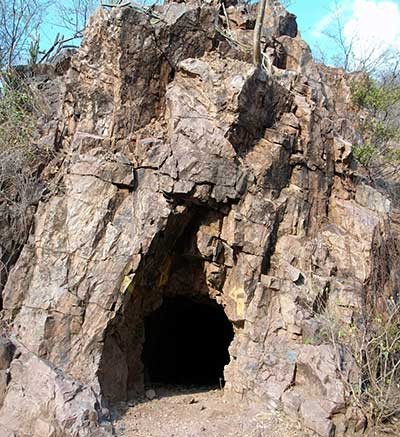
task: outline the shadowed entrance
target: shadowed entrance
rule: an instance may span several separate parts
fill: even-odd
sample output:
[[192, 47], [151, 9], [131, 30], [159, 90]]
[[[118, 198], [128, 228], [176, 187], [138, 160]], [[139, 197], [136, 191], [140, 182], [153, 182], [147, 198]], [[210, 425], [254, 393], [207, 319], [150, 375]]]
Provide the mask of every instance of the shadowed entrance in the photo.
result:
[[224, 366], [229, 363], [229, 357], [228, 348], [233, 338], [233, 329], [221, 306], [214, 301], [208, 298], [197, 300], [184, 297], [176, 297], [172, 298], [165, 298], [161, 306], [145, 319], [145, 339], [142, 357], [145, 370], [146, 383], [160, 383], [180, 385], [194, 385], [215, 386], [222, 383]]
[[[228, 348], [234, 337], [233, 325], [226, 315], [222, 290], [227, 270], [222, 263], [224, 255], [217, 247], [221, 247], [212, 232], [220, 227], [222, 217], [214, 212], [204, 215], [204, 210], [193, 207], [171, 217], [164, 230], [158, 233], [134, 274], [134, 279], [124, 293], [125, 301], [108, 327], [104, 340], [103, 352], [98, 373], [99, 382], [105, 399], [112, 403], [142, 395], [146, 385], [216, 387], [223, 384], [224, 368], [230, 361]], [[222, 303], [215, 302], [219, 296]]]

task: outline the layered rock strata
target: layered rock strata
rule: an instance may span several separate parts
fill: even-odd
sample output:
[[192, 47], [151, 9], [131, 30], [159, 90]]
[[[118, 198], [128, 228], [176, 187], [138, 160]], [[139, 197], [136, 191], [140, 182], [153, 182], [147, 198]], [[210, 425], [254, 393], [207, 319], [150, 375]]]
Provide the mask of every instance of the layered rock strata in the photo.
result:
[[[387, 227], [393, 210], [389, 199], [357, 178], [352, 167], [352, 143], [356, 135], [349, 120], [351, 108], [349, 79], [343, 71], [314, 64], [307, 45], [301, 40], [293, 17], [277, 4], [269, 11], [266, 40], [273, 65], [271, 74], [250, 64], [248, 46], [255, 18], [242, 6], [229, 6], [221, 18], [219, 6], [170, 3], [147, 15], [131, 7], [100, 9], [92, 19], [79, 52], [73, 56], [60, 88], [60, 110], [55, 120], [61, 156], [53, 169], [58, 181], [57, 191], [37, 207], [34, 228], [3, 290], [3, 314], [13, 346], [5, 343], [0, 355], [0, 427], [2, 436], [34, 437], [89, 436], [112, 435], [104, 407], [142, 391], [144, 378], [141, 354], [144, 340], [143, 321], [168, 295], [208, 296], [220, 304], [234, 327], [234, 339], [229, 349], [231, 360], [225, 371], [225, 395], [263, 404], [265, 408], [281, 408], [304, 421], [304, 425], [322, 436], [333, 436], [351, 428], [346, 389], [334, 347], [320, 340], [319, 317], [328, 311], [343, 326], [350, 325], [367, 301], [368, 285], [378, 268], [382, 270], [382, 290], [390, 290], [396, 273], [385, 265], [393, 254], [393, 232]], [[230, 37], [226, 36], [228, 16]]]

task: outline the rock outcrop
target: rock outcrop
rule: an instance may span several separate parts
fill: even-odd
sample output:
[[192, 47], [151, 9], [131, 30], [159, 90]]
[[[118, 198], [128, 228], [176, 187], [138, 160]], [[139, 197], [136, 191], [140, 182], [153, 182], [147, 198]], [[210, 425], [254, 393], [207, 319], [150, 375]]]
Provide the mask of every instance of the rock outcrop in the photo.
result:
[[1, 436], [36, 437], [73, 437], [112, 435], [103, 407], [143, 391], [144, 374], [141, 359], [144, 317], [160, 305], [163, 297], [179, 295], [208, 296], [222, 305], [236, 332], [229, 350], [231, 359], [225, 370], [226, 395], [264, 404], [266, 408], [283, 408], [321, 436], [332, 436], [351, 428], [347, 396], [335, 349], [319, 339], [318, 316], [327, 311], [346, 327], [365, 305], [369, 281], [378, 268], [387, 273], [381, 275], [382, 290], [389, 290], [396, 273], [382, 266], [391, 255], [393, 234], [387, 229], [392, 209], [389, 199], [357, 178], [352, 165], [351, 144], [355, 135], [350, 120], [351, 102], [348, 76], [343, 71], [314, 64], [307, 45], [301, 40], [293, 17], [276, 4], [268, 19], [270, 50], [274, 63], [272, 76], [250, 64], [247, 48], [255, 18], [242, 6], [227, 6], [231, 33], [239, 42], [232, 42], [224, 33], [218, 6], [170, 3], [147, 15], [131, 7], [98, 10], [87, 30], [82, 46], [71, 60], [60, 87], [60, 109], [54, 121], [60, 157], [50, 170], [58, 182], [57, 191], [38, 206], [31, 234], [3, 290], [3, 314], [13, 346], [5, 343], [0, 347], [0, 424]]

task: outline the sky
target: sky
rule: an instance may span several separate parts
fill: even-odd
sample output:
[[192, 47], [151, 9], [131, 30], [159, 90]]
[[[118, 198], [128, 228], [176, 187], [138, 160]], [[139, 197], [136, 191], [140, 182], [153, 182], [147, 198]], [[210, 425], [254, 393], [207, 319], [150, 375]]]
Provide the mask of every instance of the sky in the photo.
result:
[[[329, 33], [335, 33], [339, 21], [343, 29], [343, 36], [346, 44], [352, 43], [355, 58], [377, 57], [388, 48], [400, 48], [400, 0], [291, 0], [288, 9], [296, 15], [299, 29], [302, 36], [312, 49], [315, 57], [329, 64], [334, 64], [335, 54], [338, 50], [333, 40], [325, 35]], [[67, 35], [65, 29], [57, 28], [57, 19], [51, 18], [47, 18], [41, 30], [43, 34], [43, 44], [48, 47], [58, 31]], [[65, 0], [66, 5], [72, 0]]]
[[296, 15], [299, 29], [302, 36], [311, 47], [318, 58], [322, 50], [326, 57], [325, 61], [332, 62], [336, 48], [333, 40], [325, 34], [336, 32], [338, 21], [342, 24], [344, 41], [348, 44], [352, 43], [356, 57], [361, 58], [368, 56], [377, 57], [386, 50], [390, 48], [400, 49], [400, 0], [292, 0], [288, 9]]

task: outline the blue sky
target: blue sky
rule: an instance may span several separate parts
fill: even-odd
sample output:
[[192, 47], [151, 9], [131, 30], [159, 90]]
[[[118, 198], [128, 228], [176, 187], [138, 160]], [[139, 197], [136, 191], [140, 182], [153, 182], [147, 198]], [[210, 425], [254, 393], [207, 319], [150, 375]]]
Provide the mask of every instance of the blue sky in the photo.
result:
[[292, 12], [297, 16], [297, 22], [303, 37], [304, 38], [311, 35], [312, 30], [317, 22], [318, 23], [334, 6], [334, 2], [330, 2], [329, 0], [293, 0], [288, 8]]
[[[400, 48], [400, 0], [291, 0], [289, 10], [297, 16], [298, 25], [302, 36], [311, 47], [317, 57], [323, 52], [326, 57], [325, 61], [329, 62], [337, 49], [330, 39], [325, 34], [334, 31], [338, 16], [343, 28], [344, 37], [347, 43], [352, 42], [356, 56], [366, 56], [372, 53], [377, 56], [385, 49], [389, 47]], [[49, 46], [57, 32], [68, 34], [64, 29], [57, 27], [57, 20], [54, 13], [46, 18], [41, 30], [43, 33], [42, 42], [44, 46]], [[73, 0], [65, 0], [65, 4]]]
[[347, 44], [352, 43], [355, 55], [361, 58], [369, 55], [377, 56], [388, 48], [400, 49], [400, 0], [292, 0], [288, 9], [296, 15], [299, 28], [302, 36], [314, 50], [316, 55], [318, 45], [329, 59], [336, 49], [331, 39], [325, 35], [337, 29], [337, 17], [342, 25], [344, 38]]

